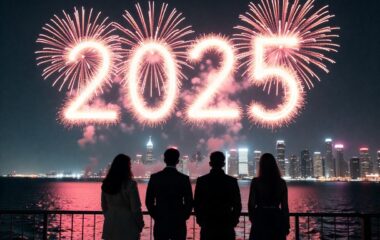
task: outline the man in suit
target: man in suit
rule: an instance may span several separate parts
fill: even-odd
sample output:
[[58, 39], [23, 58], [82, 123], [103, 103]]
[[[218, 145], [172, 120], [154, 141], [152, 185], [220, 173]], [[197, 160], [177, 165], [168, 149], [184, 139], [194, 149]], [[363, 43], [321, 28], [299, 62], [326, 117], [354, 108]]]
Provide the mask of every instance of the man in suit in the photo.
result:
[[146, 196], [146, 206], [150, 215], [155, 220], [154, 229], [154, 240], [186, 240], [186, 221], [191, 215], [193, 200], [192, 190], [189, 177], [177, 171], [176, 166], [179, 162], [179, 158], [180, 154], [178, 150], [173, 148], [168, 148], [164, 154], [164, 159], [166, 166], [162, 171], [152, 174], [148, 184]]
[[235, 233], [234, 229], [239, 222], [239, 219], [242, 207], [239, 187], [236, 178], [226, 175], [223, 170], [225, 163], [225, 157], [223, 153], [218, 151], [212, 153], [210, 156], [210, 163], [211, 169], [210, 173], [198, 178], [196, 184], [194, 200], [194, 206], [197, 222], [201, 228], [201, 240], [235, 240]]

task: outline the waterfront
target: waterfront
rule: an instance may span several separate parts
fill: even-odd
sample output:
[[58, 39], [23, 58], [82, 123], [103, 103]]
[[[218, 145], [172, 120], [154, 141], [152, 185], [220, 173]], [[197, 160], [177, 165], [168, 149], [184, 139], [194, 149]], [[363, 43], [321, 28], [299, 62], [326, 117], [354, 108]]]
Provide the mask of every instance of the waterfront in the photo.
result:
[[[0, 209], [57, 210], [77, 210], [96, 211], [100, 210], [100, 182], [91, 182], [70, 180], [17, 178], [0, 178]], [[289, 190], [289, 206], [291, 212], [302, 212], [353, 213], [353, 212], [374, 213], [380, 213], [380, 184], [367, 182], [319, 182], [294, 181], [288, 182]], [[73, 216], [69, 215], [52, 215], [49, 219], [49, 233], [52, 239], [58, 239], [59, 234], [64, 239], [70, 239], [72, 224], [74, 230], [73, 235], [75, 239], [81, 239], [81, 225], [83, 220], [84, 228], [84, 235], [92, 236], [93, 231], [92, 227], [95, 220], [93, 215], [77, 215]], [[300, 224], [304, 227], [303, 234], [311, 235], [311, 239], [321, 239], [321, 222], [324, 226], [324, 239], [347, 239], [338, 235], [347, 233], [346, 218], [323, 218], [300, 218]], [[246, 211], [249, 191], [249, 181], [239, 181], [243, 206], [243, 211]], [[351, 239], [357, 239], [360, 234], [360, 223], [358, 219], [349, 219], [351, 226], [348, 230]], [[238, 239], [244, 239], [244, 232], [247, 236], [249, 230], [249, 223], [247, 218], [241, 217], [241, 223], [237, 229]], [[96, 220], [95, 239], [99, 239], [101, 235], [102, 215], [97, 215]], [[140, 196], [145, 210], [144, 200], [147, 183], [142, 180], [139, 184]], [[149, 239], [150, 229], [150, 218], [146, 215], [145, 220], [146, 224], [143, 234], [143, 239]], [[197, 235], [199, 230], [191, 218], [189, 224], [189, 237], [193, 238], [193, 234]], [[60, 220], [62, 224], [62, 231], [57, 227]], [[2, 217], [1, 221], [6, 222], [6, 218]], [[288, 239], [293, 239], [293, 232]], [[335, 234], [328, 233], [334, 230]]]
[[[5, 194], [0, 194], [0, 209], [38, 209], [61, 210], [100, 210], [100, 182], [94, 182], [67, 180], [65, 181], [53, 179], [6, 178], [0, 178], [0, 192]], [[368, 182], [322, 182], [300, 181], [292, 181], [288, 182], [289, 194], [289, 206], [291, 212], [380, 212], [380, 184]], [[243, 210], [246, 210], [249, 191], [249, 181], [239, 181], [243, 206]], [[139, 181], [139, 191], [143, 205], [143, 209], [145, 209], [144, 201], [147, 181]]]

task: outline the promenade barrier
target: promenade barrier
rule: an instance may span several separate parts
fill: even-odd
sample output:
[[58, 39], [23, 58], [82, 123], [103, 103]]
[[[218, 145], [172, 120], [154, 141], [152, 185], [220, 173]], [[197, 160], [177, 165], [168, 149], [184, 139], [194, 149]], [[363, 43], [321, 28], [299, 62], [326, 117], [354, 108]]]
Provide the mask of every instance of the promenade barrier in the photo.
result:
[[[39, 239], [43, 240], [52, 239], [71, 239], [75, 240], [79, 239], [90, 240], [101, 239], [102, 228], [103, 224], [103, 215], [101, 211], [39, 210], [0, 210], [0, 240], [15, 239]], [[380, 239], [380, 213], [332, 213], [320, 212], [318, 213], [290, 213], [291, 223], [291, 231], [287, 239], [361, 239], [365, 240], [374, 239]], [[248, 212], [242, 212], [240, 222], [236, 229], [236, 240], [244, 240], [248, 239], [251, 225], [248, 216]], [[145, 224], [141, 239], [146, 240], [153, 239], [153, 221], [150, 217], [147, 212], [143, 212]], [[187, 224], [188, 232], [187, 239], [199, 240], [199, 226], [195, 223], [197, 222], [193, 213]]]

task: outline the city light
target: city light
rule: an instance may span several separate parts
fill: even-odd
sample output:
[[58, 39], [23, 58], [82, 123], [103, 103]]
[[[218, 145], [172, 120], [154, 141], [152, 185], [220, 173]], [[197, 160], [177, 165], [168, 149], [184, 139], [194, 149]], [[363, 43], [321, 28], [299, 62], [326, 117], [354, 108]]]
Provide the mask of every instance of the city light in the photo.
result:
[[342, 144], [335, 144], [334, 148], [337, 149], [343, 149], [344, 147], [344, 145]]

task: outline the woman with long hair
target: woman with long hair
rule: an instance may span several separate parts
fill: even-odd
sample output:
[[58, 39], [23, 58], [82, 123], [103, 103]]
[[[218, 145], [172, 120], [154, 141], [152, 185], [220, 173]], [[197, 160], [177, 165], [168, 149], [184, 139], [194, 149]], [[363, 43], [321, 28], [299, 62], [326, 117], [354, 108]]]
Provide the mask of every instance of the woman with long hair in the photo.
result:
[[114, 159], [106, 177], [103, 181], [101, 188], [102, 189], [101, 198], [101, 206], [103, 211], [104, 217], [103, 234], [102, 238], [106, 240], [138, 240], [144, 225], [141, 209], [141, 203], [136, 181], [133, 180], [133, 175], [131, 169], [131, 161], [130, 157], [123, 154], [119, 154]]
[[290, 228], [289, 219], [288, 194], [286, 182], [281, 178], [281, 174], [273, 155], [269, 153], [265, 153], [260, 157], [258, 177], [253, 178], [251, 184], [248, 204], [249, 218], [252, 224], [250, 236], [250, 240], [285, 240]]

